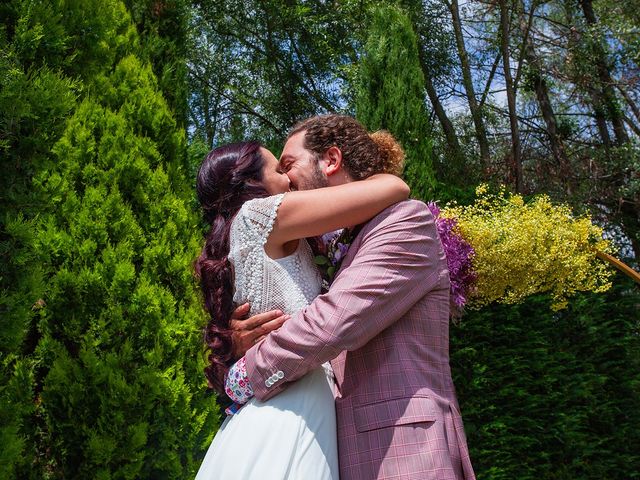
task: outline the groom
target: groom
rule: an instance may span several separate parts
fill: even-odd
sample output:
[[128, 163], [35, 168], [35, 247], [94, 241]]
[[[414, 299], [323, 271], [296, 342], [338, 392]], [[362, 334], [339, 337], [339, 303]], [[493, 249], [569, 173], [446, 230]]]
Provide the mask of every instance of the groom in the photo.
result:
[[[255, 396], [260, 400], [271, 398], [311, 370], [331, 359], [337, 383], [336, 406], [341, 479], [401, 479], [466, 480], [475, 478], [469, 456], [460, 413], [450, 372], [448, 349], [449, 303], [449, 278], [446, 261], [432, 215], [424, 203], [411, 199], [391, 206], [359, 228], [328, 292], [320, 297], [246, 352], [247, 377]], [[349, 116], [326, 115], [308, 119], [297, 125], [289, 136], [280, 159], [281, 168], [290, 176], [292, 188], [307, 189], [343, 184], [359, 178], [353, 174], [365, 159], [358, 158], [359, 142], [370, 141], [366, 129]], [[240, 336], [256, 338], [265, 331], [249, 329], [268, 319], [264, 314], [240, 323]]]

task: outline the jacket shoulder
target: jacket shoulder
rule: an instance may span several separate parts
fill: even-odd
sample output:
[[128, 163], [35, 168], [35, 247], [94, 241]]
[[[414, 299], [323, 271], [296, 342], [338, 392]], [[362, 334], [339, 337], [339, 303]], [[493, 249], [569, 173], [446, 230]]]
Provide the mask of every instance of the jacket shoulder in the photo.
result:
[[392, 205], [381, 212], [364, 225], [363, 229], [363, 233], [382, 227], [400, 222], [405, 222], [414, 223], [420, 225], [425, 225], [430, 223], [434, 223], [434, 219], [433, 215], [426, 204], [420, 200], [409, 199]]

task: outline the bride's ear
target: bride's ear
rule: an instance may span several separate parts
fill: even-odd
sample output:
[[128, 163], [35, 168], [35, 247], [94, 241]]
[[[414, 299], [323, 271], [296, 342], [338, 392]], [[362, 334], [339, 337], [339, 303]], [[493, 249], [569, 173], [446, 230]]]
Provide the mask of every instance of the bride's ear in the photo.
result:
[[332, 146], [325, 152], [323, 156], [326, 163], [325, 170], [325, 175], [330, 176], [336, 173], [341, 170], [342, 166], [342, 153], [340, 149], [336, 146]]

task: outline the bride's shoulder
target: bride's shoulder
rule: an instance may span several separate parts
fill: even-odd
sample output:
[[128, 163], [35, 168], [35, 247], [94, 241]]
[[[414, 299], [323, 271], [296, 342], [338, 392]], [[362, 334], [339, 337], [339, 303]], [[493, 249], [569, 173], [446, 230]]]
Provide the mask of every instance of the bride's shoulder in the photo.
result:
[[284, 193], [266, 197], [256, 198], [246, 201], [240, 209], [239, 213], [247, 217], [251, 217], [255, 215], [270, 216], [277, 212], [277, 209], [281, 203], [284, 197]]
[[282, 201], [284, 194], [279, 194], [267, 197], [251, 199], [244, 203], [236, 215], [232, 222], [232, 233], [236, 234], [240, 233], [263, 239], [267, 237], [272, 229], [277, 213], [278, 208]]

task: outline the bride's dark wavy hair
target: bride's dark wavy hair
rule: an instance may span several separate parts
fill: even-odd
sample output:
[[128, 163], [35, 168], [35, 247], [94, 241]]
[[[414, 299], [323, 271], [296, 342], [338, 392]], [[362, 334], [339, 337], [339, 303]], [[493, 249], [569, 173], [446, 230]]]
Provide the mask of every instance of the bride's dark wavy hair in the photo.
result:
[[228, 259], [230, 228], [234, 216], [245, 202], [254, 198], [267, 197], [269, 194], [262, 184], [263, 176], [264, 159], [260, 151], [261, 146], [259, 142], [252, 141], [226, 145], [215, 149], [208, 153], [199, 169], [196, 184], [197, 195], [204, 213], [204, 217], [210, 226], [203, 249], [195, 264], [196, 273], [201, 285], [205, 305], [210, 317], [204, 332], [204, 337], [209, 365], [204, 370], [211, 388], [224, 395], [224, 376], [233, 362], [233, 347], [229, 321], [234, 308], [233, 299], [234, 285], [231, 265]]

